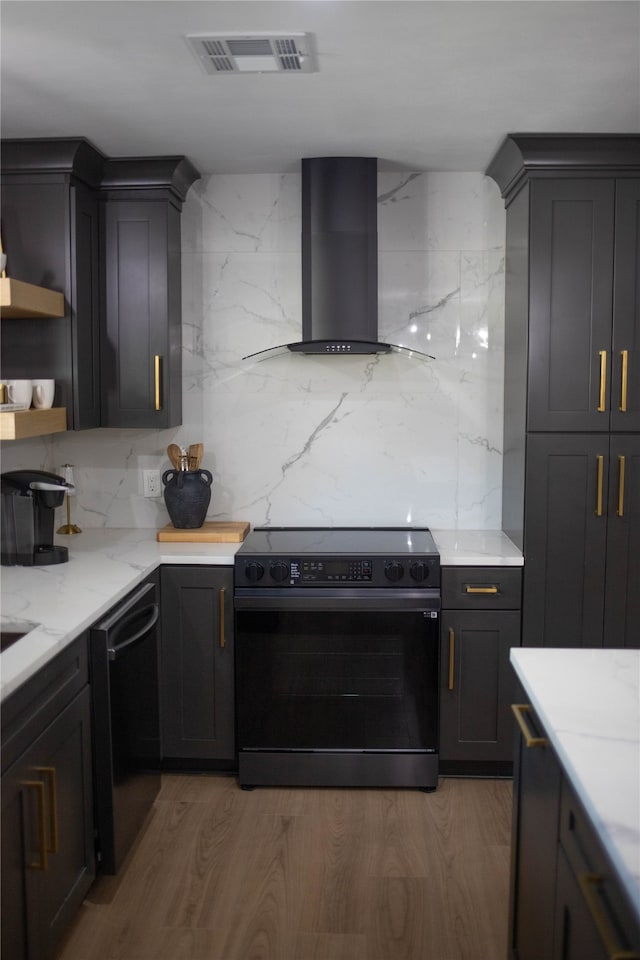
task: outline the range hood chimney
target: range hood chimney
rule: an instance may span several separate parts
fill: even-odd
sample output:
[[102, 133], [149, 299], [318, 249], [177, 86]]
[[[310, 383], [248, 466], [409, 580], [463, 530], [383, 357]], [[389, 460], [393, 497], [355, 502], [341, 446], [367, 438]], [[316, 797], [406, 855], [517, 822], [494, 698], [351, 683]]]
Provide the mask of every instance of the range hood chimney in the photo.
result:
[[261, 351], [244, 358], [264, 359], [287, 350], [297, 353], [343, 355], [388, 353], [393, 350], [428, 359], [435, 359], [426, 354], [402, 346], [381, 342], [378, 337], [377, 204], [377, 158], [330, 157], [302, 159], [302, 340]]

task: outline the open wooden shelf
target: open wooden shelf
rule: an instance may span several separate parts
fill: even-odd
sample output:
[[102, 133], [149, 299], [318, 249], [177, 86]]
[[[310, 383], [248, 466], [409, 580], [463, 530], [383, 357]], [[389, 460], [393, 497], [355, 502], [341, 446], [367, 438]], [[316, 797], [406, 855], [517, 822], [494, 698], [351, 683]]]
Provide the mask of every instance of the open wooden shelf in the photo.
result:
[[0, 281], [0, 317], [12, 319], [19, 318], [30, 318], [63, 317], [65, 313], [64, 297], [62, 293], [10, 278], [2, 277]]
[[0, 411], [0, 440], [14, 440], [67, 431], [66, 408], [59, 407], [41, 410], [34, 409], [17, 411]]

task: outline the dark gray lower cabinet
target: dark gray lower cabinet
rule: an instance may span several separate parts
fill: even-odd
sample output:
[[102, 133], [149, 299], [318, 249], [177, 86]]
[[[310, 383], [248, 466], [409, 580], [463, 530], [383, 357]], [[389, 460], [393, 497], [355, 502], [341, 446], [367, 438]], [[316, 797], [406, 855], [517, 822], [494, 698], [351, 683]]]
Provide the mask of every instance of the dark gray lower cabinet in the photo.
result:
[[636, 585], [640, 580], [640, 436], [633, 434], [539, 434], [527, 438], [525, 545], [526, 565], [523, 600], [523, 645], [575, 647], [584, 646], [638, 646], [640, 642], [640, 599]]
[[162, 638], [161, 651], [161, 701], [163, 754], [165, 763], [173, 760], [204, 762], [231, 766], [235, 761], [233, 602], [233, 569], [225, 567], [176, 565], [163, 567], [161, 573]]
[[[555, 880], [557, 856], [561, 774], [560, 767], [553, 751], [548, 745], [529, 749], [518, 732], [515, 740], [511, 864], [510, 922], [509, 926], [511, 955], [518, 960], [553, 960], [555, 901]], [[545, 735], [533, 715], [529, 712], [527, 719], [533, 734], [541, 738]], [[521, 691], [517, 700], [523, 700]]]
[[60, 938], [79, 907], [95, 876], [92, 804], [91, 719], [86, 652], [86, 637], [53, 661], [3, 704], [2, 842], [2, 956], [10, 960], [45, 960], [53, 955]]
[[520, 568], [445, 567], [442, 571], [442, 599], [440, 677], [440, 770], [443, 774], [510, 773], [512, 761], [512, 728], [510, 706], [512, 699], [513, 675], [509, 662], [509, 649], [520, 644], [520, 620], [521, 572]]
[[509, 956], [515, 960], [603, 960], [615, 957], [640, 957], [640, 924], [609, 860], [533, 711], [519, 691], [519, 709], [533, 741], [516, 733], [512, 833], [509, 938]]

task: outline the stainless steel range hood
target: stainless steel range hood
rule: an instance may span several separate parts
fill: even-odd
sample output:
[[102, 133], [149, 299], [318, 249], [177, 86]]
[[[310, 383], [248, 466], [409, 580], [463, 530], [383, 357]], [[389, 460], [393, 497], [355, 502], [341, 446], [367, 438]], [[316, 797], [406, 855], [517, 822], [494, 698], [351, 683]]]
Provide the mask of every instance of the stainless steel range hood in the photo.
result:
[[302, 340], [253, 353], [242, 359], [265, 359], [287, 351], [315, 355], [350, 355], [387, 353], [393, 350], [424, 359], [435, 359], [429, 355], [398, 345], [381, 342], [378, 338], [377, 205], [377, 158], [330, 157], [302, 159]]

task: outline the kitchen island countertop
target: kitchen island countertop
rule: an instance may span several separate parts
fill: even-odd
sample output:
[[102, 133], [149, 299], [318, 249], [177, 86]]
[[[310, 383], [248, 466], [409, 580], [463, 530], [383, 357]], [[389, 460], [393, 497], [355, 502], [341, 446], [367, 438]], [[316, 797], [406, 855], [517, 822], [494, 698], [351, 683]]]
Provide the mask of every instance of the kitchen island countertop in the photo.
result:
[[[3, 629], [22, 623], [36, 624], [24, 637], [1, 653], [0, 699], [4, 699], [68, 644], [78, 636], [161, 564], [232, 565], [239, 543], [157, 543], [155, 529], [109, 529], [95, 528], [73, 537], [56, 537], [56, 542], [69, 546], [70, 562], [57, 565], [34, 567], [1, 567], [2, 598], [1, 617]], [[506, 536], [499, 531], [460, 531], [432, 530], [444, 565], [522, 565], [522, 555]]]
[[531, 648], [512, 648], [510, 656], [517, 675], [577, 796], [581, 802], [640, 919], [640, 650]]

